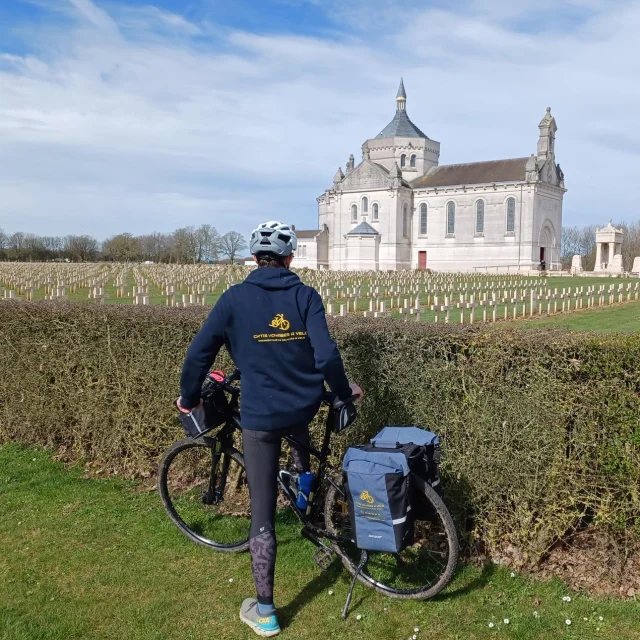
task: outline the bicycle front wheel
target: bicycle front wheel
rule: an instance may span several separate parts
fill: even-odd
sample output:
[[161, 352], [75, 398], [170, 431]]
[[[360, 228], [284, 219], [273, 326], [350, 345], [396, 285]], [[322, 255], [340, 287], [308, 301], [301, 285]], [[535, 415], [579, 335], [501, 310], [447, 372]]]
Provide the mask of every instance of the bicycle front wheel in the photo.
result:
[[167, 513], [178, 529], [192, 541], [222, 552], [245, 552], [249, 545], [250, 513], [250, 501], [243, 456], [236, 450], [230, 447], [224, 448], [216, 456], [215, 441], [205, 438], [191, 439], [187, 438], [176, 442], [166, 453], [159, 468], [158, 490]]
[[[385, 595], [392, 598], [423, 600], [433, 597], [448, 585], [452, 578], [458, 561], [459, 547], [455, 526], [446, 505], [430, 485], [420, 478], [414, 478], [423, 509], [428, 513], [428, 520], [415, 522], [415, 542], [398, 554], [370, 552], [367, 563], [359, 575], [359, 581]], [[331, 534], [352, 538], [352, 531], [345, 494], [341, 486], [331, 485], [325, 501], [325, 526]], [[354, 575], [360, 559], [360, 550], [352, 543], [333, 543], [334, 550], [349, 573]]]

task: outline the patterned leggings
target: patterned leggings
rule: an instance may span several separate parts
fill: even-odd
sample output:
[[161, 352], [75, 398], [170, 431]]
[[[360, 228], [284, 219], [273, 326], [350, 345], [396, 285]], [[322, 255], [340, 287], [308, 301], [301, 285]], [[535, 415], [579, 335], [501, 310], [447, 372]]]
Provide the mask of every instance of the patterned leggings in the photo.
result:
[[[271, 604], [273, 600], [274, 577], [277, 547], [274, 525], [278, 490], [277, 480], [282, 438], [288, 434], [303, 444], [309, 445], [309, 430], [308, 425], [267, 431], [242, 430], [244, 459], [251, 500], [251, 522], [249, 547], [252, 561], [252, 570], [259, 604]], [[292, 447], [295, 468], [299, 473], [310, 470], [309, 452]]]

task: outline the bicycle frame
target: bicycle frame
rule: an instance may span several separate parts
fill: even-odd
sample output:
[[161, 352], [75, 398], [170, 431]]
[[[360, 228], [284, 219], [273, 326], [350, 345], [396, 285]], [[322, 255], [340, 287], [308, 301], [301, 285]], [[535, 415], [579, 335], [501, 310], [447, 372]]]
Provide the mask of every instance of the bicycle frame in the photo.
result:
[[[294, 512], [304, 526], [302, 532], [304, 536], [318, 546], [327, 547], [319, 538], [326, 538], [335, 542], [351, 542], [350, 538], [333, 534], [325, 529], [315, 526], [312, 521], [318, 512], [319, 505], [315, 499], [320, 483], [324, 480], [328, 482], [341, 492], [340, 488], [327, 471], [327, 462], [331, 452], [330, 443], [332, 430], [331, 423], [331, 412], [336, 410], [329, 407], [322, 444], [319, 450], [312, 446], [298, 441], [290, 436], [285, 436], [285, 440], [295, 447], [304, 450], [318, 460], [319, 464], [310, 493], [306, 510], [303, 511], [296, 506], [296, 497], [285, 484], [282, 478], [282, 468], [278, 474], [278, 484]], [[212, 447], [212, 464], [208, 489], [203, 498], [204, 504], [216, 504], [222, 501], [226, 484], [230, 461], [228, 457], [223, 455], [223, 446], [232, 445], [231, 436], [235, 430], [241, 430], [238, 402], [240, 393], [239, 389], [226, 383], [225, 388], [232, 396], [230, 409], [232, 414], [231, 419], [227, 421], [221, 430], [213, 437], [204, 436], [205, 441]], [[218, 466], [222, 457], [222, 466], [218, 485], [214, 487]]]

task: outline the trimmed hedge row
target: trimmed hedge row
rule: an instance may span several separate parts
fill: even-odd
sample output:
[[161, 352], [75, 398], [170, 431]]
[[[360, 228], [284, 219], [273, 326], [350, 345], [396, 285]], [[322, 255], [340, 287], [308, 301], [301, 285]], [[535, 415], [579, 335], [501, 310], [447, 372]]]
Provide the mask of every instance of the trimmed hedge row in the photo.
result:
[[[440, 434], [443, 440], [445, 489], [468, 543], [478, 543], [493, 556], [509, 557], [514, 565], [530, 565], [539, 559], [552, 543], [581, 526], [605, 532], [624, 546], [640, 542], [640, 335], [592, 335], [510, 329], [464, 328], [349, 317], [332, 320], [330, 327], [342, 351], [350, 377], [368, 392], [356, 425], [338, 438], [337, 456], [348, 443], [363, 442], [385, 424], [419, 424]], [[41, 303], [1, 302], [0, 313], [0, 441], [16, 440], [50, 447], [72, 458], [89, 460], [110, 471], [142, 477], [154, 472], [160, 453], [181, 435], [171, 403], [178, 392], [178, 379], [185, 350], [206, 315], [202, 309], [173, 310], [160, 307], [97, 306], [81, 303]], [[221, 355], [222, 366], [231, 367], [227, 355]]]

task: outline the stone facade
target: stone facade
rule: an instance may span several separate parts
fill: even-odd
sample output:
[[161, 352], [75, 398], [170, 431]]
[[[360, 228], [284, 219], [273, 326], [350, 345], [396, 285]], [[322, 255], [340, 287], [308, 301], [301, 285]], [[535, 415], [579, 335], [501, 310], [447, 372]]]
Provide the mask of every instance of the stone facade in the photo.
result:
[[594, 272], [601, 272], [611, 274], [620, 274], [624, 272], [622, 261], [622, 245], [624, 234], [623, 230], [614, 228], [611, 219], [607, 226], [601, 229], [596, 229], [596, 258]]
[[319, 231], [299, 231], [302, 236], [296, 259], [298, 266], [351, 270], [388, 270], [426, 268], [449, 271], [535, 271], [543, 259], [548, 269], [559, 268], [559, 259], [563, 196], [565, 192], [564, 175], [555, 160], [555, 137], [557, 125], [549, 109], [540, 123], [537, 153], [529, 157], [454, 165], [439, 165], [440, 143], [430, 139], [409, 119], [406, 110], [406, 94], [402, 81], [396, 100], [396, 115], [380, 134], [362, 144], [362, 161], [356, 166], [352, 154], [344, 172], [339, 168], [330, 187], [317, 199], [319, 211]]

